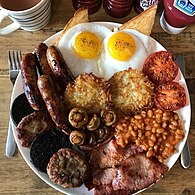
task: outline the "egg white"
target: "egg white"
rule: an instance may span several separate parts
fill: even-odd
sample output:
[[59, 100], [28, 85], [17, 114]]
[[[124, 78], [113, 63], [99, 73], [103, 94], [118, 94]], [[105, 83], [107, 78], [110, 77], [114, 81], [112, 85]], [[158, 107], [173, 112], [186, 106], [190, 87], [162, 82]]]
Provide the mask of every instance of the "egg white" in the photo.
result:
[[89, 73], [93, 72], [96, 76], [101, 76], [99, 73], [98, 66], [97, 66], [100, 55], [100, 53], [96, 58], [90, 59], [83, 59], [76, 55], [72, 48], [75, 38], [78, 34], [85, 31], [90, 32], [96, 34], [101, 42], [103, 42], [104, 38], [113, 32], [109, 29], [101, 25], [93, 23], [81, 23], [83, 24], [79, 24], [68, 30], [60, 40], [58, 44], [58, 47], [63, 56], [65, 61], [70, 69], [73, 75], [73, 76], [77, 77], [79, 74], [84, 73], [84, 72]]
[[[126, 70], [129, 68], [138, 69], [142, 70], [143, 66], [144, 63], [147, 57], [148, 57], [147, 50], [140, 39], [139, 34], [135, 35], [131, 32], [134, 32], [130, 30], [122, 30], [113, 33], [106, 37], [103, 42], [103, 45], [100, 58], [99, 57], [98, 64], [99, 74], [107, 80], [109, 80], [114, 74], [115, 73], [119, 71]], [[110, 37], [117, 32], [124, 32], [130, 34], [134, 39], [136, 47], [136, 50], [134, 54], [129, 60], [125, 61], [120, 61], [113, 58], [109, 53], [107, 49], [107, 44]]]

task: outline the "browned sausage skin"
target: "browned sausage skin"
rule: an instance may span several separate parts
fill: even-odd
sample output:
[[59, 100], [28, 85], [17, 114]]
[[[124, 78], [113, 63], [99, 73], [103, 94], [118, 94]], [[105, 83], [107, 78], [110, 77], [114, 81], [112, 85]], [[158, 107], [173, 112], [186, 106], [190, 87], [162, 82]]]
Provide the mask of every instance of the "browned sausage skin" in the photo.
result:
[[50, 75], [51, 73], [52, 72], [47, 60], [46, 53], [48, 47], [47, 46], [45, 43], [41, 43], [37, 45], [34, 50], [34, 54], [36, 55], [38, 63], [37, 64], [40, 75], [44, 74], [46, 75]]
[[45, 108], [45, 104], [42, 98], [38, 88], [37, 85], [37, 78], [38, 80], [36, 65], [36, 58], [32, 53], [28, 53], [24, 55], [23, 56], [23, 57], [21, 65], [21, 69], [22, 81], [25, 94], [29, 103], [34, 110], [42, 110]]
[[64, 90], [64, 87], [61, 86], [59, 82], [59, 80], [57, 80], [54, 76], [50, 67], [48, 63], [46, 53], [48, 48], [46, 44], [45, 43], [41, 43], [39, 44], [35, 47], [35, 48], [33, 52], [36, 56], [37, 60], [37, 65], [40, 75], [44, 74], [45, 75], [49, 75], [53, 77], [51, 78], [55, 80], [55, 82], [56, 88], [59, 95], [63, 94]]
[[56, 92], [56, 90], [53, 83], [52, 78], [47, 75], [43, 75], [39, 77], [38, 80], [37, 84], [47, 108], [48, 111], [52, 119], [55, 123], [57, 127], [61, 128], [66, 134], [69, 134], [68, 129], [68, 125], [67, 127], [68, 122], [64, 104], [63, 103], [63, 102]]
[[64, 87], [65, 90], [65, 88], [68, 83], [73, 82], [74, 78], [63, 57], [59, 50], [54, 46], [49, 46], [47, 50], [47, 59], [50, 67], [55, 77]]

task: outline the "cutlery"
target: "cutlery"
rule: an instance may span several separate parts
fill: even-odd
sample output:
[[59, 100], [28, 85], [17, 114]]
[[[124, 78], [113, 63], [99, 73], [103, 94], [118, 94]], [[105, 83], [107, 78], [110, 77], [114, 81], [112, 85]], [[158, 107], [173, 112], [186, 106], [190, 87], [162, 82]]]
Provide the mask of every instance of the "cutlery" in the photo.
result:
[[[8, 57], [9, 73], [9, 77], [14, 87], [15, 82], [19, 72], [20, 72], [20, 64], [22, 59], [22, 55], [21, 51], [9, 51], [8, 53]], [[11, 121], [11, 117], [10, 115], [9, 122], [8, 133], [7, 137], [6, 148], [6, 156], [9, 158], [13, 156], [15, 152], [16, 145], [13, 134]]]
[[[191, 159], [190, 151], [187, 139], [186, 142], [180, 156], [180, 163], [182, 167], [186, 169], [190, 167]], [[176, 58], [176, 61], [179, 66], [180, 69], [185, 79], [185, 67], [184, 56], [182, 54], [178, 54]]]

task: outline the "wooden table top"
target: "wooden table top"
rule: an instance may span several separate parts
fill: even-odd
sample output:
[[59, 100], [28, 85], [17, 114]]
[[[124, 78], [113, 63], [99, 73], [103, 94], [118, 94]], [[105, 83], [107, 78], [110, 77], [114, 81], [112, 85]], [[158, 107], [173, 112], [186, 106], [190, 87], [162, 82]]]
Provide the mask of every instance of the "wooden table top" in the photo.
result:
[[[0, 36], [0, 122], [0, 194], [26, 194], [24, 195], [39, 194], [41, 195], [46, 194], [61, 194], [42, 181], [27, 165], [21, 155], [17, 150], [15, 155], [9, 159], [5, 157], [5, 149], [7, 134], [9, 114], [10, 99], [13, 88], [8, 75], [7, 52], [9, 50], [20, 50], [24, 53], [31, 52], [38, 43], [42, 42], [57, 32], [63, 29], [64, 26], [73, 14], [74, 11], [71, 5], [71, 1], [63, 0], [52, 0], [52, 17], [50, 22], [44, 29], [34, 32], [26, 32], [22, 30], [18, 30], [6, 36]], [[170, 171], [155, 185], [144, 192], [142, 194], [189, 194], [195, 194], [195, 166], [194, 162], [195, 158], [195, 109], [194, 107], [195, 97], [195, 24], [191, 25], [180, 34], [176, 35], [171, 35], [164, 32], [161, 28], [159, 23], [159, 19], [162, 12], [162, 6], [160, 6], [158, 10], [152, 34], [151, 36], [164, 46], [169, 51], [175, 55], [180, 53], [184, 54], [186, 65], [186, 79], [190, 94], [192, 109], [192, 116], [189, 137], [189, 142], [192, 158], [192, 166], [186, 170], [181, 167], [178, 160]], [[129, 16], [121, 19], [116, 19], [108, 16], [102, 7], [99, 12], [91, 16], [90, 17], [91, 21], [109, 21], [123, 23], [136, 15], [133, 9]], [[11, 22], [7, 18], [0, 26], [1, 27]]]

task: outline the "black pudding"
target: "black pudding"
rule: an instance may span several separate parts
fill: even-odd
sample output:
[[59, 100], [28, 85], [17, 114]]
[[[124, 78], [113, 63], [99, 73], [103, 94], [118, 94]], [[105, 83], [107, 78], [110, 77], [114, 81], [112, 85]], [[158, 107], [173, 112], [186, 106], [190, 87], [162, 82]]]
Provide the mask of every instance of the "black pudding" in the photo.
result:
[[16, 126], [17, 126], [22, 119], [24, 117], [34, 112], [33, 108], [30, 105], [27, 99], [25, 94], [23, 93], [16, 97], [16, 98], [13, 102], [11, 109], [11, 116], [13, 121]]
[[71, 148], [71, 144], [69, 140], [69, 137], [62, 132], [57, 130], [53, 130], [51, 131], [47, 131], [43, 132], [37, 136], [34, 140], [31, 145], [30, 152], [30, 156], [32, 164], [40, 171], [43, 172], [47, 173], [46, 169], [50, 159], [54, 153], [56, 153], [59, 149], [64, 148]]

